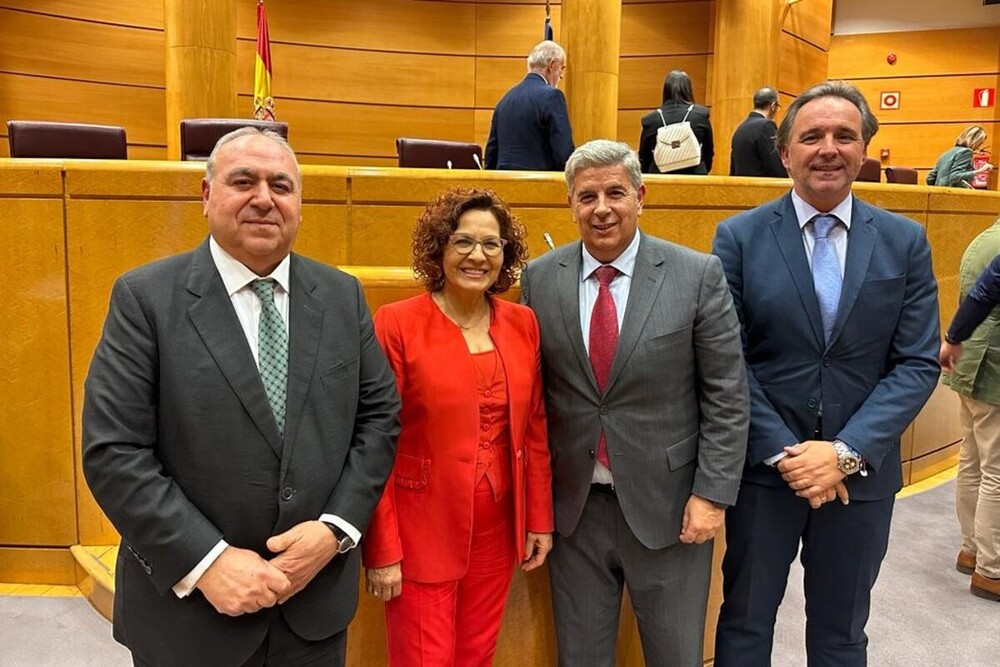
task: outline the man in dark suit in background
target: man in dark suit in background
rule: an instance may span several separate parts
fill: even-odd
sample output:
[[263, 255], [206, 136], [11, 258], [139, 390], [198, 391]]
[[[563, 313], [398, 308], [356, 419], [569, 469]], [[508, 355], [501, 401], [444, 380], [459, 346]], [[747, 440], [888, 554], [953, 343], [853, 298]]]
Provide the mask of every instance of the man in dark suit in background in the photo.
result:
[[775, 140], [777, 128], [774, 118], [780, 106], [777, 91], [769, 87], [758, 89], [753, 98], [754, 109], [738, 127], [732, 136], [730, 170], [730, 176], [768, 177], [787, 178], [787, 172], [782, 163]]
[[859, 90], [837, 81], [820, 84], [802, 93], [791, 105], [777, 135], [782, 158], [794, 183], [790, 194], [722, 222], [717, 229], [713, 249], [721, 259], [742, 324], [751, 401], [750, 436], [738, 503], [727, 513], [722, 606], [716, 638], [715, 664], [719, 667], [754, 667], [770, 665], [775, 616], [785, 589], [790, 564], [801, 548], [806, 604], [806, 648], [810, 667], [857, 667], [865, 665], [870, 594], [886, 550], [895, 493], [901, 488], [900, 436], [933, 391], [939, 373], [937, 288], [925, 231], [917, 223], [862, 202], [850, 192], [878, 123]]
[[83, 415], [83, 468], [93, 494], [122, 537], [116, 572], [114, 637], [129, 648], [137, 665], [203, 666], [344, 664], [347, 626], [357, 606], [358, 558], [356, 549], [393, 464], [399, 402], [393, 375], [375, 339], [371, 319], [359, 283], [348, 275], [290, 252], [301, 218], [301, 174], [293, 151], [277, 134], [246, 127], [222, 137], [209, 159], [201, 193], [211, 236], [195, 250], [135, 269], [116, 280], [109, 313], [88, 374]]
[[562, 47], [549, 39], [535, 46], [527, 58], [528, 73], [522, 81], [507, 91], [495, 107], [485, 153], [485, 165], [486, 169], [553, 171], [561, 171], [574, 148], [565, 97], [557, 87], [566, 65], [566, 54]]
[[521, 277], [522, 298], [536, 313], [541, 331], [549, 441], [552, 453], [556, 532], [549, 565], [560, 666], [613, 666], [623, 585], [627, 586], [638, 623], [646, 665], [701, 667], [713, 540], [728, 507], [735, 503], [745, 451], [748, 414], [747, 387], [736, 316], [719, 259], [643, 234], [636, 228], [645, 196], [638, 157], [626, 144], [597, 139], [577, 148], [565, 166], [569, 202], [582, 239], [552, 251], [530, 264]]

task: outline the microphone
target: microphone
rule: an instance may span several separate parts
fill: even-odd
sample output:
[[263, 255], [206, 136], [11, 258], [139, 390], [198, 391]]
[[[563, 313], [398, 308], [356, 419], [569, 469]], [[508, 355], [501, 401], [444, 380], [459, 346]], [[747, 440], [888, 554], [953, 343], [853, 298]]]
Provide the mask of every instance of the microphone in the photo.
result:
[[448, 170], [452, 169], [452, 162], [450, 159], [446, 161], [446, 164]]
[[555, 246], [553, 240], [551, 236], [548, 232], [543, 232], [542, 235], [544, 241], [550, 250], [554, 250]]
[[472, 156], [473, 160], [477, 166], [481, 171], [485, 169], [477, 153], [473, 153]]

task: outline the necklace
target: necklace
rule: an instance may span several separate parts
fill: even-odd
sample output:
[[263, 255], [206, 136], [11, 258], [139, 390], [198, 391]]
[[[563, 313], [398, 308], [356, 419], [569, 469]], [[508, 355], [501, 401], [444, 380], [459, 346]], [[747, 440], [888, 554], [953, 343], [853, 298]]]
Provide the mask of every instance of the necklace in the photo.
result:
[[477, 328], [480, 323], [490, 315], [491, 309], [488, 302], [485, 303], [485, 310], [463, 324], [454, 313], [454, 309], [452, 308], [443, 292], [440, 296], [442, 311], [446, 317], [462, 330], [467, 331]]

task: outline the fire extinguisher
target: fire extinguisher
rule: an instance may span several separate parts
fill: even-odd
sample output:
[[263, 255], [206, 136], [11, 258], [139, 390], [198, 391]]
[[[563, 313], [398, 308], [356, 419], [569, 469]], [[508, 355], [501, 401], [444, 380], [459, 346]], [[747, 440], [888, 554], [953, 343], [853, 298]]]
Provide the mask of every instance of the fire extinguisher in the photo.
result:
[[[975, 175], [971, 183], [972, 187], [976, 189], [988, 189], [989, 171], [984, 171]], [[982, 149], [973, 155], [973, 169], [977, 169], [990, 162], [990, 152]]]

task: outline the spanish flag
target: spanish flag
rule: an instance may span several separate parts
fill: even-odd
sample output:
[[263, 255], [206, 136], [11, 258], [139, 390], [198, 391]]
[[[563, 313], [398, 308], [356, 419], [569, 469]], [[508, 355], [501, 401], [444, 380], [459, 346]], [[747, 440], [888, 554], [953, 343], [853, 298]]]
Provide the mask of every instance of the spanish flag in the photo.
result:
[[271, 80], [272, 70], [266, 12], [264, 5], [264, 0], [258, 0], [257, 9], [257, 38], [255, 64], [254, 89], [254, 117], [259, 120], [275, 120], [274, 111], [274, 103], [271, 93]]

